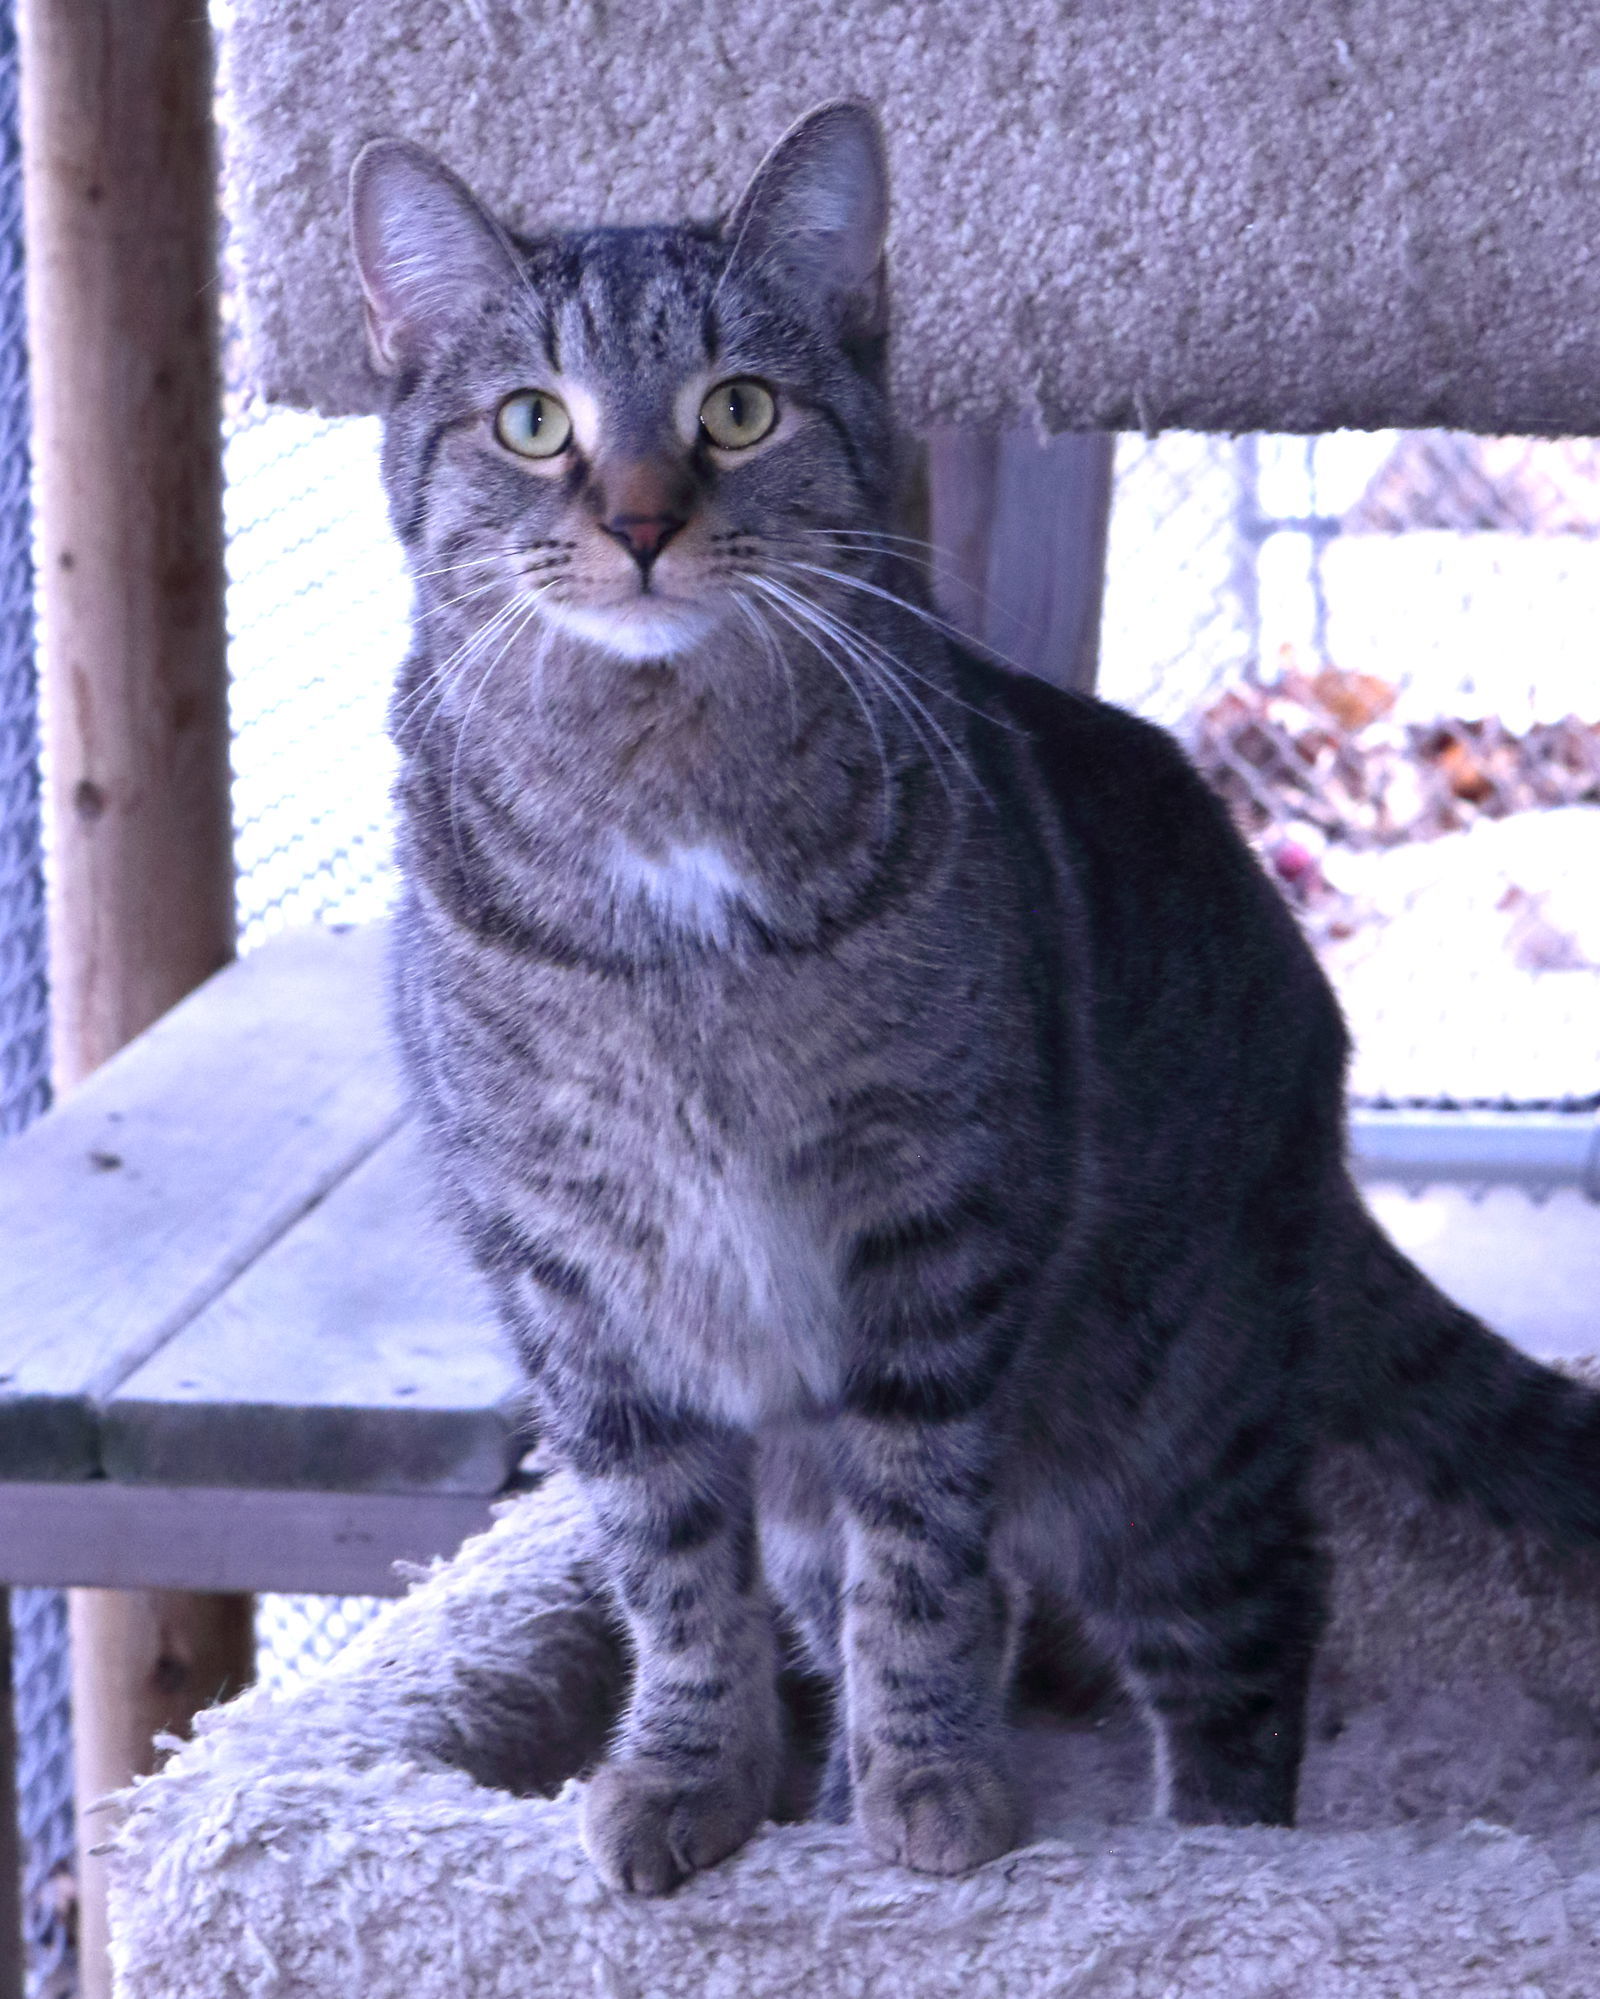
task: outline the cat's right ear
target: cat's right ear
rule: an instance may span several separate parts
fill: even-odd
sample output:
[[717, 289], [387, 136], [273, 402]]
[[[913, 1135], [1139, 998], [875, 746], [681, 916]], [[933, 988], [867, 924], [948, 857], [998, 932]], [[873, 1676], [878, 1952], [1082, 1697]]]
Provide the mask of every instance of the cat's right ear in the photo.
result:
[[864, 331], [881, 331], [885, 308], [884, 245], [888, 222], [888, 176], [883, 133], [876, 111], [862, 99], [840, 99], [821, 104], [801, 118], [771, 150], [722, 228], [732, 264], [762, 263], [808, 295], [825, 299]]
[[364, 146], [351, 168], [350, 229], [354, 257], [363, 292], [369, 350], [377, 371], [388, 375], [417, 360], [469, 311], [515, 276], [513, 252], [502, 230], [460, 179], [423, 147], [398, 139], [376, 139]]

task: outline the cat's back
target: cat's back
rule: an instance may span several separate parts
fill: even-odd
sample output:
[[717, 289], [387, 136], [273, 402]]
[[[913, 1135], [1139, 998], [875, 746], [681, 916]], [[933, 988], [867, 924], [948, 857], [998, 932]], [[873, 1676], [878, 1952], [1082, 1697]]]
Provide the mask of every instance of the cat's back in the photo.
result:
[[956, 661], [963, 698], [987, 720], [974, 720], [972, 740], [1015, 866], [1056, 880], [1055, 902], [1068, 905], [1082, 944], [1079, 993], [1087, 995], [1098, 1061], [1146, 1093], [1165, 1088], [1179, 1097], [1210, 1090], [1264, 1103], [1307, 1084], [1324, 1098], [1339, 1095], [1347, 1044], [1337, 1002], [1293, 916], [1213, 793], [1169, 733], [1105, 702], [963, 654]]

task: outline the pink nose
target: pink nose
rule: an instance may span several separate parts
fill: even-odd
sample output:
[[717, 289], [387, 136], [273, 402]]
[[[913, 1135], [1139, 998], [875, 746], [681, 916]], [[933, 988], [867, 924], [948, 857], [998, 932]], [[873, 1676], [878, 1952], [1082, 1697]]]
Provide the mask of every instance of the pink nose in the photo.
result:
[[670, 514], [617, 514], [602, 523], [605, 532], [624, 544], [642, 567], [647, 569], [670, 538], [685, 525], [683, 517]]

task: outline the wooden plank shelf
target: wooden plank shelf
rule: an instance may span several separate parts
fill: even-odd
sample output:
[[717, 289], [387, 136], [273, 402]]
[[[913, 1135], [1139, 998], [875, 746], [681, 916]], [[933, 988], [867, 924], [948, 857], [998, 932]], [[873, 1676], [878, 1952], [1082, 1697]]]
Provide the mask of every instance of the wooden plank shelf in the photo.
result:
[[102, 1464], [108, 1477], [124, 1481], [342, 1490], [348, 1492], [488, 1492], [502, 1484], [523, 1452], [521, 1376], [459, 1247], [432, 1215], [413, 1131], [408, 1126], [383, 1144], [216, 1299], [125, 1380], [103, 1409]]
[[486, 1518], [489, 1498], [507, 1486], [527, 1445], [520, 1378], [475, 1275], [432, 1210], [415, 1136], [403, 1118], [382, 999], [383, 931], [289, 933], [216, 975], [0, 1154], [0, 1580], [108, 1587], [386, 1589], [392, 1561], [446, 1551]]
[[0, 1564], [10, 1585], [231, 1592], [285, 1591], [345, 1595], [395, 1595], [405, 1587], [394, 1566], [454, 1552], [463, 1539], [491, 1523], [493, 1498], [460, 1494], [352, 1494], [187, 1486], [126, 1486], [101, 1480], [0, 1483]]
[[325, 931], [292, 935], [219, 973], [90, 1077], [58, 1108], [0, 1150], [0, 1239], [6, 1246], [0, 1305], [0, 1478], [74, 1479], [99, 1472], [99, 1404], [397, 1128], [401, 1111], [382, 1012], [378, 933]]

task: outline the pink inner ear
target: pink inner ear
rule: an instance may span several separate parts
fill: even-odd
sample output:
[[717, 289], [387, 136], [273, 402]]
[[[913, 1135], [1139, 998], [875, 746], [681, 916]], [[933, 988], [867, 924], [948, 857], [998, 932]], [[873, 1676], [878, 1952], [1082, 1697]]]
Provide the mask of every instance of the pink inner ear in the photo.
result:
[[398, 365], [400, 356], [389, 348], [384, 339], [383, 325], [375, 311], [370, 297], [364, 294], [362, 302], [364, 328], [370, 357], [377, 368], [382, 372], [389, 372]]
[[375, 365], [388, 372], [409, 353], [424, 348], [467, 309], [515, 277], [509, 247], [498, 225], [455, 174], [421, 149], [402, 142], [377, 142], [362, 151], [352, 171], [351, 235], [353, 251], [365, 299], [369, 340]]
[[730, 240], [751, 251], [759, 250], [785, 265], [802, 284], [837, 292], [857, 291], [871, 280], [881, 260], [888, 213], [887, 175], [881, 133], [875, 114], [864, 103], [844, 102], [820, 107], [785, 136], [762, 164], [729, 223]]

